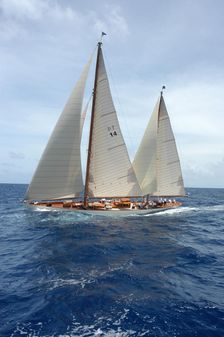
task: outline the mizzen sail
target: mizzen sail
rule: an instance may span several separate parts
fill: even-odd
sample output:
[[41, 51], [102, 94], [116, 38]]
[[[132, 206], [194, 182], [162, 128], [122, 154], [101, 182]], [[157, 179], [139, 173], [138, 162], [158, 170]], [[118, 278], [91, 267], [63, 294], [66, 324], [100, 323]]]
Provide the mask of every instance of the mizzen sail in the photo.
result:
[[79, 80], [74, 88], [54, 129], [43, 154], [39, 162], [38, 166], [27, 191], [25, 198], [27, 200], [47, 200], [67, 198], [79, 196], [81, 191], [83, 190], [83, 183], [81, 167], [81, 161], [80, 146], [83, 121], [81, 117], [82, 106], [85, 86], [88, 73], [92, 58], [92, 55], [89, 61], [84, 68]]
[[133, 162], [133, 166], [141, 188], [144, 194], [144, 195], [167, 196], [183, 196], [185, 193], [180, 163], [175, 140], [167, 110], [162, 94], [156, 105], [144, 135]]

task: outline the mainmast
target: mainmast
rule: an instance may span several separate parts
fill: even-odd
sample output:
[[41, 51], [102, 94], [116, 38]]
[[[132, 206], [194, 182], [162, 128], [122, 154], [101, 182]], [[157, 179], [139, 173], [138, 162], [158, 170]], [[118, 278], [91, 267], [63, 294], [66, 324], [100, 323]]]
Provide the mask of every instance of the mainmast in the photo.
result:
[[[167, 88], [165, 87], [167, 86], [163, 85], [160, 93], [159, 104], [158, 108], [157, 121], [156, 137], [158, 140], [158, 136], [159, 122], [160, 117], [161, 103], [163, 95], [163, 90]], [[159, 157], [158, 159], [157, 150], [157, 140], [156, 143], [156, 161], [158, 161]], [[156, 163], [156, 176], [158, 179], [158, 166]], [[147, 201], [148, 202], [150, 195], [151, 194], [148, 194], [146, 195]], [[155, 183], [158, 184], [158, 182]]]
[[164, 84], [162, 87], [162, 89], [160, 93], [160, 98], [158, 112], [158, 122], [159, 120], [160, 114], [161, 102], [163, 94], [163, 90], [167, 88], [166, 87]]
[[93, 128], [94, 124], [95, 110], [96, 94], [97, 88], [98, 75], [99, 61], [99, 56], [102, 44], [102, 39], [103, 35], [107, 35], [104, 33], [102, 33], [100, 42], [98, 42], [97, 56], [96, 63], [95, 76], [93, 94], [93, 98], [91, 114], [90, 130], [89, 135], [88, 155], [87, 157], [86, 176], [85, 182], [84, 199], [84, 207], [87, 207], [88, 205], [89, 184], [90, 172], [90, 165], [92, 148]]

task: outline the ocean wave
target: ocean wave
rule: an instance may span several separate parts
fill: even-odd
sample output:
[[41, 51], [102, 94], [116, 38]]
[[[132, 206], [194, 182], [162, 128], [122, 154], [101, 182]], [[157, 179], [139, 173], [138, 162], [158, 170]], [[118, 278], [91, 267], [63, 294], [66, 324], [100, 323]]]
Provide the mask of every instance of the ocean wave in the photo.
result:
[[[217, 333], [217, 326], [215, 323], [215, 317], [219, 318], [221, 327], [221, 318], [222, 312], [212, 304], [196, 305], [187, 302], [183, 302], [176, 305], [170, 304], [168, 300], [161, 313], [156, 303], [152, 304], [157, 308], [153, 314], [150, 309], [148, 313], [139, 308], [133, 309], [126, 307], [119, 309], [111, 308], [111, 312], [106, 312], [99, 315], [95, 314], [88, 323], [88, 318], [81, 322], [77, 315], [73, 315], [70, 323], [65, 326], [63, 332], [57, 332], [57, 326], [51, 326], [50, 331], [46, 331], [50, 322], [44, 322], [40, 321], [36, 323], [31, 322], [22, 323], [18, 323], [15, 329], [10, 335], [10, 337], [26, 336], [31, 337], [120, 337], [145, 337], [152, 336], [156, 337], [169, 336], [182, 336], [187, 337], [194, 336], [197, 328], [204, 329], [208, 336], [223, 336], [223, 327]], [[195, 316], [196, 313], [205, 320], [203, 324]]]
[[185, 206], [187, 207], [182, 207], [170, 209], [165, 210], [157, 213], [157, 212], [150, 214], [146, 214], [142, 216], [146, 217], [161, 216], [163, 216], [172, 215], [186, 213], [190, 213], [198, 211], [200, 209], [197, 207], [189, 207]]
[[156, 213], [141, 215], [145, 217], [163, 216], [181, 214], [185, 213], [204, 212], [223, 212], [224, 210], [224, 205], [213, 205], [209, 206], [200, 206], [196, 207], [188, 206], [183, 206], [178, 208], [168, 209], [161, 212], [154, 212]]
[[117, 271], [126, 271], [132, 267], [133, 265], [132, 260], [131, 260], [121, 264], [111, 265], [109, 265], [108, 268], [104, 270], [100, 269], [96, 269], [88, 270], [88, 277], [80, 277], [80, 279], [77, 279], [77, 277], [64, 279], [62, 278], [52, 279], [52, 280], [48, 282], [49, 286], [49, 290], [54, 290], [52, 289], [68, 286], [80, 286], [82, 289], [86, 287], [86, 285], [97, 282], [100, 278], [110, 275]]
[[3, 193], [0, 202], [0, 286], [0, 337], [7, 337], [129, 337], [151, 336], [156, 337], [224, 336], [224, 323], [223, 276], [224, 190], [215, 190], [193, 189], [190, 197], [185, 199], [181, 207], [156, 213], [119, 218], [116, 213], [110, 217], [93, 216], [83, 212], [63, 212], [55, 210], [32, 209], [20, 203], [25, 188], [13, 187], [13, 194], [7, 186], [2, 186], [8, 194]]

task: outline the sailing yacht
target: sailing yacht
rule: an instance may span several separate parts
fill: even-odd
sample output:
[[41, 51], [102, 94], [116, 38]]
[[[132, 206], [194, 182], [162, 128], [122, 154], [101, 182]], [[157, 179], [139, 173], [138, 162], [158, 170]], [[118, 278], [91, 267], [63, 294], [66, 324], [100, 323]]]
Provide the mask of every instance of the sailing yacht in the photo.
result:
[[[112, 98], [103, 56], [101, 39], [97, 46], [97, 52], [91, 114], [85, 181], [83, 181], [81, 158], [81, 147], [82, 133], [85, 115], [82, 111], [83, 100], [87, 78], [92, 60], [92, 56], [84, 68], [79, 79], [68, 100], [51, 135], [26, 193], [24, 200], [28, 205], [39, 207], [77, 211], [106, 212], [115, 211], [144, 213], [161, 210], [170, 207], [177, 207], [180, 203], [174, 203], [167, 205], [156, 203], [149, 204], [148, 200], [144, 199], [145, 195], [157, 195], [150, 182], [155, 175], [153, 170], [153, 176], [149, 178], [152, 163], [150, 159], [153, 155], [149, 147], [145, 149], [144, 143], [150, 141], [152, 136], [143, 137], [143, 146], [141, 143], [132, 166], [120, 127], [115, 107]], [[162, 114], [164, 114], [164, 104], [160, 102], [158, 109], [161, 121], [156, 124], [161, 131], [162, 120]], [[160, 178], [157, 179], [158, 192], [163, 180], [161, 168], [158, 172]], [[157, 143], [156, 150], [161, 157], [166, 153]], [[160, 130], [158, 131], [159, 139], [165, 141]], [[172, 195], [178, 196], [180, 191], [173, 191]], [[173, 183], [172, 179], [167, 181], [166, 186]], [[164, 159], [161, 159], [161, 164], [164, 164]], [[140, 168], [143, 162], [144, 170]], [[147, 135], [152, 128], [150, 125]], [[146, 163], [143, 159], [146, 154]], [[149, 164], [148, 169], [145, 167]]]

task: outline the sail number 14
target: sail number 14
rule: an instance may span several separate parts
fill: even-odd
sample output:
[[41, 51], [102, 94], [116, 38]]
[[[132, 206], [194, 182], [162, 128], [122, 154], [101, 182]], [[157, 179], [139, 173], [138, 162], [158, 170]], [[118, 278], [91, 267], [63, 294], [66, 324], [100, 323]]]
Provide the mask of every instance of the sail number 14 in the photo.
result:
[[117, 136], [117, 133], [113, 124], [111, 127], [108, 127], [108, 131], [111, 137]]

